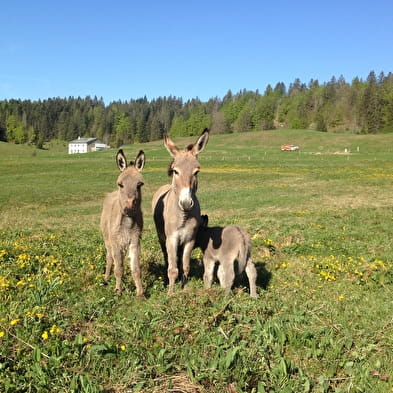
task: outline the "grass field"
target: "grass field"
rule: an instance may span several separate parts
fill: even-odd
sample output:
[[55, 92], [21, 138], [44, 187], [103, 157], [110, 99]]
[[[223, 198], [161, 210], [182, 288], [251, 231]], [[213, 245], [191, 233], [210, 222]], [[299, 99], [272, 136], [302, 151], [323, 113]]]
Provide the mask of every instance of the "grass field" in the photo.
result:
[[[138, 392], [216, 393], [255, 392], [393, 392], [393, 202], [393, 134], [368, 136], [282, 130], [281, 131], [211, 136], [205, 151], [201, 154], [198, 196], [203, 212], [209, 214], [209, 225], [240, 224], [252, 235], [254, 261], [258, 271], [258, 299], [249, 298], [246, 279], [240, 276], [231, 295], [226, 297], [217, 283], [208, 291], [203, 289], [200, 251], [194, 250], [191, 279], [183, 291], [178, 284], [172, 297], [168, 297], [162, 256], [156, 237], [150, 207], [152, 195], [159, 186], [169, 181], [166, 173], [170, 158], [161, 141], [124, 147], [128, 159], [134, 159], [141, 147], [146, 153], [143, 194], [145, 225], [142, 242], [143, 281], [147, 297], [145, 301], [136, 298], [131, 275], [126, 269], [123, 297], [115, 297], [113, 277], [109, 286], [102, 286], [105, 258], [99, 220], [104, 194], [114, 190], [118, 173], [115, 163], [115, 150], [81, 155], [69, 155], [57, 149], [44, 151], [0, 142], [0, 392], [100, 392], [115, 393]], [[300, 145], [299, 152], [281, 152], [279, 148], [284, 142]], [[179, 146], [192, 142], [193, 138], [175, 140]]]

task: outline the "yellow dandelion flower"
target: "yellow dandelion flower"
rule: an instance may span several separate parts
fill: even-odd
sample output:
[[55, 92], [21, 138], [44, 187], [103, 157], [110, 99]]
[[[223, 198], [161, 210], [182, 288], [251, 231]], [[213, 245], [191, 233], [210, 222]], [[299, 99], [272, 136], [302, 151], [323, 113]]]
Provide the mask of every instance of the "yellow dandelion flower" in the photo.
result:
[[49, 331], [51, 335], [59, 334], [61, 331], [62, 330], [58, 327], [57, 326], [56, 324], [53, 324]]
[[125, 345], [121, 345], [120, 347], [121, 351], [125, 351], [126, 349]]
[[43, 340], [47, 340], [49, 337], [49, 335], [47, 331], [44, 331], [41, 336]]
[[340, 301], [344, 300], [344, 296], [343, 295], [339, 295], [338, 298], [339, 302]]
[[9, 287], [10, 283], [5, 277], [1, 276], [0, 277], [0, 288], [8, 289], [7, 288]]
[[10, 325], [13, 326], [20, 322], [21, 319], [19, 318], [15, 319], [14, 319], [10, 321]]
[[5, 334], [5, 332], [4, 331], [0, 331], [0, 338], [2, 338]]

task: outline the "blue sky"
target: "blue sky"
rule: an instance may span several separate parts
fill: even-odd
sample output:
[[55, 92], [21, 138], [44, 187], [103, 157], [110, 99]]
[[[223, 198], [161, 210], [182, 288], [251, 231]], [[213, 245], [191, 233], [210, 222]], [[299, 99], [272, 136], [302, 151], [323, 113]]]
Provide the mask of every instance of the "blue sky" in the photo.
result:
[[356, 76], [365, 79], [370, 71], [393, 72], [393, 0], [355, 1], [301, 1], [227, 0], [169, 1], [89, 1], [23, 1], [4, 1], [1, 7], [0, 34], [0, 100], [15, 98], [36, 100], [54, 97], [101, 96], [107, 104], [112, 101], [135, 99], [146, 95], [149, 100], [170, 95], [187, 99], [198, 97], [203, 101], [216, 96], [222, 98], [230, 88], [234, 94], [242, 89], [265, 91], [266, 85], [283, 81], [287, 86], [297, 78], [306, 83], [315, 78], [322, 83], [341, 75], [349, 82]]

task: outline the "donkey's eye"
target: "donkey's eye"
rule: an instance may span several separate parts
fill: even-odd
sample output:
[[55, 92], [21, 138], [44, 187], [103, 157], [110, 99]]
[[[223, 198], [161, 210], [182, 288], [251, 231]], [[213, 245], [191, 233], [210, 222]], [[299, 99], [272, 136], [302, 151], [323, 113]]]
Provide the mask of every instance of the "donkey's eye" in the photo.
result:
[[195, 176], [197, 176], [199, 174], [200, 170], [195, 170], [194, 175]]
[[173, 169], [173, 174], [178, 175], [179, 175], [179, 172], [175, 169]]
[[122, 188], [124, 187], [123, 183], [119, 182], [118, 185], [121, 189]]

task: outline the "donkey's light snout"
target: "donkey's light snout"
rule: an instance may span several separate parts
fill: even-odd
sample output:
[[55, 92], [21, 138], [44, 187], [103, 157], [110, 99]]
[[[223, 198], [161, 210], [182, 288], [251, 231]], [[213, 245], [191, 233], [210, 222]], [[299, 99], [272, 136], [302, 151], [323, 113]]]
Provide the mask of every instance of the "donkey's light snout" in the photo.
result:
[[136, 205], [136, 199], [134, 198], [130, 198], [130, 197], [125, 200], [124, 207], [125, 213], [127, 214], [131, 212], [135, 209]]
[[191, 191], [189, 188], [185, 188], [180, 192], [179, 199], [179, 206], [182, 210], [187, 211], [191, 210], [194, 205], [194, 202]]

